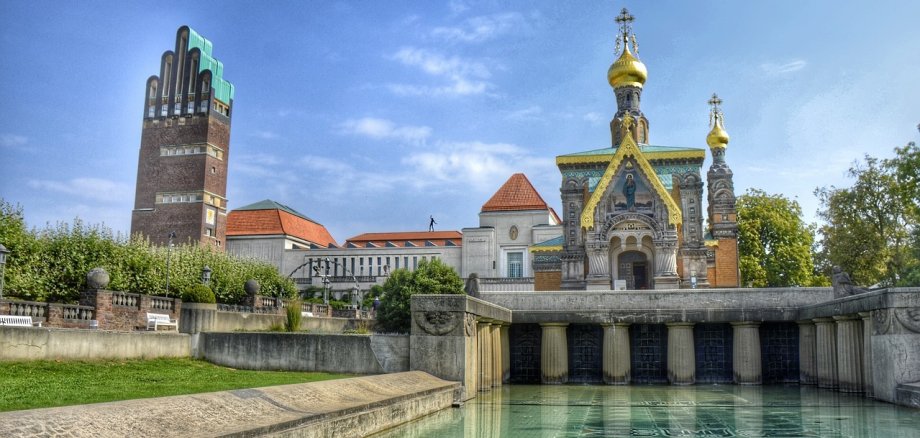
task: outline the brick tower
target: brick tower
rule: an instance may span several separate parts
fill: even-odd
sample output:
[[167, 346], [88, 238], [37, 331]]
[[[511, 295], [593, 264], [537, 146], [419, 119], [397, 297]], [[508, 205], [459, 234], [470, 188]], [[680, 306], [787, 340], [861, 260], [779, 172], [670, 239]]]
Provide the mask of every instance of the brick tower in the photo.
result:
[[183, 25], [177, 32], [175, 49], [162, 54], [160, 73], [148, 78], [144, 103], [142, 136], [139, 156], [135, 203], [132, 214], [131, 233], [144, 235], [156, 244], [165, 244], [174, 231], [174, 243], [195, 242], [221, 248], [225, 245], [227, 209], [226, 188], [231, 120], [234, 86], [222, 78], [223, 64], [212, 56], [212, 43], [188, 27]]

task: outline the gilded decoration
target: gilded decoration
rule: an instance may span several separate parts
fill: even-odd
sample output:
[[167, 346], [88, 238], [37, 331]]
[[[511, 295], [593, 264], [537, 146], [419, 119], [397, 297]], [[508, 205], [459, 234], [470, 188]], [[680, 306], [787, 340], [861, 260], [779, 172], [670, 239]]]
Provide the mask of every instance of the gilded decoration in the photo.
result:
[[[624, 159], [631, 158], [635, 160], [641, 172], [652, 187], [653, 191], [660, 197], [667, 207], [669, 224], [676, 226], [682, 222], [680, 209], [658, 177], [653, 167], [631, 136], [624, 134], [622, 142], [610, 159], [608, 166], [582, 212], [580, 224], [583, 229], [592, 229], [595, 225], [594, 221], [595, 211], [599, 202], [606, 192]], [[627, 114], [622, 124], [628, 133], [634, 119]], [[558, 162], [562, 157], [556, 157]], [[570, 157], [574, 158], [584, 158], [582, 157]]]
[[425, 332], [431, 335], [438, 336], [442, 336], [449, 333], [459, 326], [461, 321], [460, 314], [446, 311], [429, 311], [425, 312], [417, 312], [413, 313], [413, 318], [418, 326]]

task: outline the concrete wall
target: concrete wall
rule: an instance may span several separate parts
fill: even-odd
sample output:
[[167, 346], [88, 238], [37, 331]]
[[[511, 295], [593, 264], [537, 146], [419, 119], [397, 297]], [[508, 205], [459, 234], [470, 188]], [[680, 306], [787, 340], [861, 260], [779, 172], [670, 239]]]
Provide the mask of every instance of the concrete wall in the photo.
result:
[[0, 422], [5, 436], [210, 436], [359, 437], [373, 434], [451, 406], [459, 384], [442, 380], [421, 372], [409, 372], [309, 383], [135, 400], [0, 413]]
[[239, 369], [270, 370], [317, 371], [362, 374], [375, 374], [407, 371], [409, 367], [409, 336], [368, 335], [324, 335], [293, 333], [220, 333], [210, 332], [199, 334], [198, 354], [210, 362]]
[[190, 357], [190, 335], [175, 333], [122, 332], [72, 329], [30, 328], [26, 327], [0, 327], [0, 361], [51, 360], [59, 359], [70, 360], [113, 359], [180, 357]]

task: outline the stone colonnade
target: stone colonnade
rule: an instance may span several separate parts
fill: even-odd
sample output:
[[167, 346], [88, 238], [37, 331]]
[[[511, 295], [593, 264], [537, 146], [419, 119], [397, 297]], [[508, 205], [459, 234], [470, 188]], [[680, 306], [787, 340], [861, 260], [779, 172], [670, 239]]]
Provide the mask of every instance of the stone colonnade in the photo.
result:
[[488, 391], [507, 382], [510, 375], [510, 352], [509, 333], [510, 323], [493, 320], [486, 318], [480, 318], [477, 322], [477, 333], [473, 341], [476, 345], [477, 359], [473, 361], [475, 368], [471, 373], [477, 375], [477, 384], [472, 386], [478, 387], [479, 391]]
[[[695, 342], [692, 322], [674, 322], [666, 324], [668, 329], [667, 354], [667, 376], [670, 383], [676, 385], [687, 385], [696, 383], [696, 367]], [[733, 368], [734, 382], [738, 384], [758, 384], [762, 382], [759, 322], [733, 322]], [[602, 359], [603, 381], [608, 384], [629, 384], [631, 369], [629, 323], [603, 323], [603, 342]], [[566, 331], [568, 323], [541, 323], [542, 330], [541, 353], [541, 382], [545, 384], [559, 384], [568, 382], [568, 349]]]
[[816, 385], [820, 388], [835, 389], [841, 392], [862, 393], [869, 397], [873, 397], [871, 350], [872, 327], [869, 312], [861, 312], [857, 314], [840, 315], [829, 318], [817, 318], [799, 321], [801, 380], [802, 384]]

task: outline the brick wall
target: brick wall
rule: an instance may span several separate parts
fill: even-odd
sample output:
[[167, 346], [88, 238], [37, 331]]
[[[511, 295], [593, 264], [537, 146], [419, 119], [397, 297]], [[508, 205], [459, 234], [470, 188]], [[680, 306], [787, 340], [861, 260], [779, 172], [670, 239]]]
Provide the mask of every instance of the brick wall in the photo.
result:
[[740, 287], [740, 280], [738, 266], [738, 251], [737, 240], [733, 239], [719, 239], [718, 246], [714, 248], [715, 256], [715, 262], [714, 266], [709, 268], [709, 281], [712, 287]]
[[556, 291], [561, 289], [561, 271], [552, 271], [550, 272], [535, 272], [534, 277], [534, 291]]

